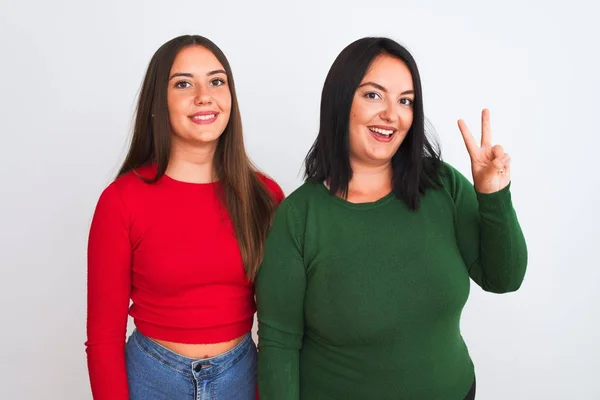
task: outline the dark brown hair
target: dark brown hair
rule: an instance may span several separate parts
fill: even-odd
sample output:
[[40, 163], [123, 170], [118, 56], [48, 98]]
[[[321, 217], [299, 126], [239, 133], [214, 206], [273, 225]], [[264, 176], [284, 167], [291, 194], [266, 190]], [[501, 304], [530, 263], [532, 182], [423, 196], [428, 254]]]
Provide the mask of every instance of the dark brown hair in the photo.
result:
[[171, 130], [167, 102], [167, 94], [169, 75], [174, 59], [183, 48], [195, 45], [203, 46], [213, 53], [225, 69], [232, 100], [230, 118], [225, 130], [219, 139], [214, 158], [215, 169], [221, 188], [220, 196], [234, 227], [246, 274], [249, 280], [253, 281], [262, 260], [264, 241], [271, 224], [276, 205], [270, 191], [257, 175], [256, 169], [246, 154], [243, 138], [242, 123], [232, 73], [228, 60], [218, 46], [208, 39], [201, 36], [185, 35], [172, 39], [160, 47], [153, 56], [148, 66], [139, 97], [135, 117], [135, 123], [130, 147], [124, 162], [119, 171], [118, 177], [150, 163], [156, 163], [157, 167], [156, 175], [150, 179], [141, 178], [150, 184], [159, 180], [164, 174], [168, 166], [171, 147]]

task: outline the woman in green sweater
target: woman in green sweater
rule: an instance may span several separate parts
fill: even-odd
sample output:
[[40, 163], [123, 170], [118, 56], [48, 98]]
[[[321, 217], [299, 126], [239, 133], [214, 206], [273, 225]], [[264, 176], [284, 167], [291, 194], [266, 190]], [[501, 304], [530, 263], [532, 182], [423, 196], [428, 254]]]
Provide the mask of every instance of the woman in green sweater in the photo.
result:
[[492, 145], [489, 111], [483, 110], [481, 145], [477, 144], [463, 121], [458, 121], [472, 164], [473, 185], [455, 169], [440, 160], [439, 152], [425, 135], [422, 92], [418, 69], [409, 51], [388, 38], [363, 38], [349, 45], [338, 56], [328, 74], [322, 92], [319, 134], [306, 159], [306, 182], [280, 205], [266, 243], [264, 259], [256, 282], [259, 329], [259, 392], [261, 400], [381, 400], [385, 399], [444, 400], [474, 399], [475, 393], [474, 367], [460, 332], [460, 316], [468, 297], [471, 279], [487, 292], [504, 293], [517, 290], [523, 281], [528, 251], [510, 196], [510, 159], [500, 146]]

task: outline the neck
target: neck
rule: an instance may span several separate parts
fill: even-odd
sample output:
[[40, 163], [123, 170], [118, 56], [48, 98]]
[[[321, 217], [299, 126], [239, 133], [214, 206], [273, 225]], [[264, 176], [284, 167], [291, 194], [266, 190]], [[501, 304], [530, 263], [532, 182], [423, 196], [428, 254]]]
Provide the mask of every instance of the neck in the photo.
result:
[[392, 191], [392, 169], [391, 162], [379, 165], [367, 165], [358, 161], [351, 161], [352, 174], [352, 178], [349, 183], [348, 190], [348, 199], [357, 198], [379, 198], [384, 196]]
[[216, 172], [214, 166], [214, 156], [216, 149], [216, 143], [193, 147], [189, 146], [185, 146], [173, 139], [169, 162], [166, 172], [167, 175], [175, 180], [192, 183], [206, 183], [213, 182], [217, 180]]

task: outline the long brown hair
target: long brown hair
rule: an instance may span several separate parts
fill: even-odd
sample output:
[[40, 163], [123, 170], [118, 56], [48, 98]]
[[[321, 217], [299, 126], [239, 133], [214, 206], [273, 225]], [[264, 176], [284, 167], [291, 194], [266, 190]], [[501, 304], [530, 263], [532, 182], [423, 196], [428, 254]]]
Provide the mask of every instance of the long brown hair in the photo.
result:
[[246, 154], [243, 138], [242, 123], [231, 68], [227, 59], [218, 46], [208, 39], [201, 36], [185, 35], [172, 39], [160, 47], [153, 56], [148, 66], [139, 97], [135, 117], [135, 123], [130, 147], [124, 162], [119, 171], [118, 176], [128, 173], [139, 167], [153, 163], [157, 165], [156, 175], [150, 179], [141, 178], [150, 184], [159, 180], [164, 174], [168, 166], [171, 147], [171, 131], [167, 103], [167, 94], [169, 74], [176, 55], [185, 47], [195, 45], [203, 46], [212, 52], [225, 69], [232, 100], [230, 118], [225, 130], [219, 139], [214, 157], [215, 170], [221, 186], [221, 199], [233, 224], [247, 277], [250, 281], [254, 280], [263, 257], [263, 248], [266, 235], [271, 224], [276, 205], [274, 200], [268, 189], [256, 174], [256, 169]]

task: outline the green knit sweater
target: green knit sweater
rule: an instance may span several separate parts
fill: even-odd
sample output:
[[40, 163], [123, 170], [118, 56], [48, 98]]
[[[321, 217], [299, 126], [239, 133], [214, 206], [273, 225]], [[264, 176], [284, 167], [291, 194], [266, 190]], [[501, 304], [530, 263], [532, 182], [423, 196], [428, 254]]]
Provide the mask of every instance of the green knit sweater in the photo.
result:
[[442, 175], [443, 188], [429, 190], [422, 198], [420, 210], [414, 212], [392, 194], [371, 203], [351, 203], [330, 194], [322, 183], [307, 182], [290, 195], [279, 207], [266, 243], [264, 259], [256, 283], [259, 329], [258, 379], [260, 400], [337, 400], [429, 399], [462, 400], [473, 383], [474, 367], [460, 332], [460, 316], [468, 297], [471, 279], [486, 291], [500, 293], [518, 290], [524, 277], [527, 261], [526, 244], [511, 200], [510, 186], [494, 194], [476, 193], [471, 182], [445, 163]]

